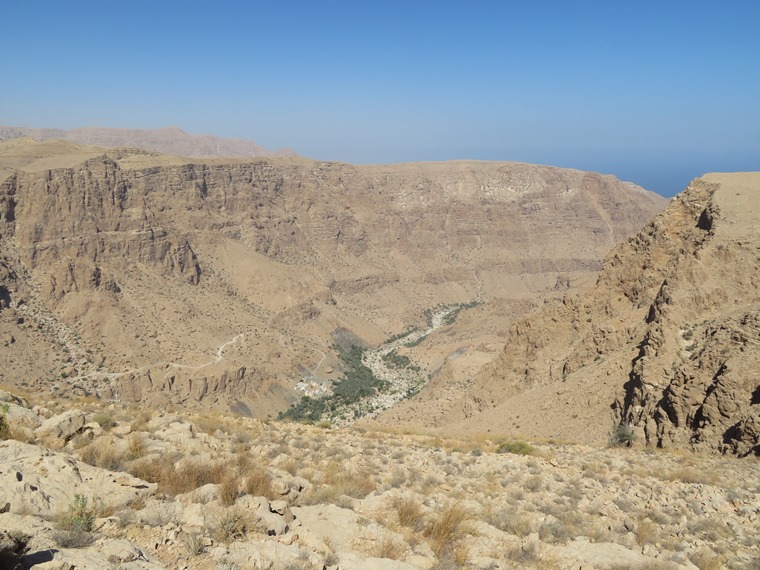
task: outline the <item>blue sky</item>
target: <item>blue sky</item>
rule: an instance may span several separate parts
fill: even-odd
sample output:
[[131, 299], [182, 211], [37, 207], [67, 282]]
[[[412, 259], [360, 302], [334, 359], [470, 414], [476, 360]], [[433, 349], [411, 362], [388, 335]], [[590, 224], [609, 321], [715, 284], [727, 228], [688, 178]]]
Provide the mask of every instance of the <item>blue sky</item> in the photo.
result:
[[611, 173], [669, 196], [679, 191], [694, 177], [713, 170], [760, 170], [760, 1], [555, 1], [511, 2], [384, 1], [174, 2], [68, 2], [5, 2], [0, 40], [0, 124], [68, 129], [88, 125], [147, 128], [175, 125], [187, 131], [250, 139], [269, 148], [288, 146], [307, 157], [362, 163], [460, 159], [517, 160]]

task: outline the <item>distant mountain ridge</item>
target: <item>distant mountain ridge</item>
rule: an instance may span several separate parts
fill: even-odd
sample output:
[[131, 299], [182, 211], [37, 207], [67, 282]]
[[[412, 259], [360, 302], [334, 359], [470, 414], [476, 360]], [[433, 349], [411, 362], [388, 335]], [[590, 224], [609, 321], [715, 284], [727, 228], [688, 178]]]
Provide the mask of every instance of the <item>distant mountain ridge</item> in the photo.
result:
[[286, 148], [273, 151], [260, 146], [250, 140], [224, 138], [203, 134], [188, 133], [177, 127], [171, 126], [153, 130], [139, 129], [125, 129], [102, 127], [86, 127], [69, 130], [0, 126], [0, 141], [29, 137], [39, 141], [54, 139], [62, 139], [74, 142], [104, 147], [136, 147], [146, 150], [179, 156], [198, 158], [211, 157], [288, 157], [299, 156], [292, 149]]

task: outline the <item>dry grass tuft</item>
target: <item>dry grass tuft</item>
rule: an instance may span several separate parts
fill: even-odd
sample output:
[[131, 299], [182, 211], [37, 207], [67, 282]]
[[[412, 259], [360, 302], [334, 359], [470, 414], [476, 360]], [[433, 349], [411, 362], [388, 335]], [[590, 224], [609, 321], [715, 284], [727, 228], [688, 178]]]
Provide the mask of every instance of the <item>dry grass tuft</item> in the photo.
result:
[[377, 486], [373, 480], [369, 472], [356, 470], [356, 471], [347, 470], [345, 466], [336, 462], [331, 462], [325, 470], [324, 479], [324, 483], [332, 487], [337, 496], [345, 495], [354, 498], [364, 498], [369, 494], [376, 490]]
[[123, 470], [125, 458], [117, 450], [113, 445], [106, 440], [98, 440], [78, 450], [81, 461], [93, 466], [114, 471]]
[[239, 489], [238, 478], [230, 472], [222, 481], [220, 485], [220, 500], [224, 506], [230, 506], [234, 504], [239, 495]]
[[133, 432], [140, 431], [145, 431], [146, 427], [152, 416], [150, 412], [146, 411], [142, 411], [137, 415], [134, 418], [131, 424], [131, 428]]
[[718, 483], [721, 479], [720, 474], [714, 471], [710, 471], [703, 469], [699, 469], [692, 467], [679, 467], [679, 468], [666, 472], [660, 476], [664, 480], [673, 482], [678, 481], [686, 483], [696, 483], [714, 485]]
[[129, 472], [135, 476], [150, 482], [157, 483], [160, 491], [170, 495], [175, 495], [189, 492], [209, 483], [220, 484], [225, 480], [227, 470], [222, 463], [212, 463], [197, 461], [185, 461], [175, 465], [176, 458], [166, 455], [159, 458], [144, 458], [144, 460], [133, 462], [129, 468]]
[[132, 433], [128, 440], [128, 445], [127, 458], [130, 460], [135, 460], [141, 458], [145, 453], [145, 447], [142, 435], [138, 433]]
[[248, 495], [265, 497], [270, 500], [278, 498], [276, 493], [273, 488], [271, 475], [263, 468], [259, 466], [250, 467], [244, 477], [243, 490]]
[[425, 528], [424, 533], [429, 539], [431, 548], [437, 557], [444, 549], [453, 548], [457, 541], [464, 537], [467, 533], [465, 522], [471, 518], [470, 513], [458, 502], [450, 505], [436, 518]]
[[690, 556], [690, 561], [701, 570], [719, 570], [725, 568], [723, 557], [714, 554], [708, 550], [698, 552]]
[[396, 513], [400, 525], [415, 530], [421, 530], [424, 526], [424, 515], [421, 506], [418, 501], [411, 497], [395, 497], [391, 502], [391, 506]]
[[639, 522], [635, 530], [635, 534], [637, 543], [642, 546], [656, 542], [658, 538], [657, 527], [648, 519], [644, 519]]
[[389, 534], [386, 534], [379, 540], [373, 553], [375, 557], [396, 560], [404, 560], [407, 550], [407, 546], [402, 542]]

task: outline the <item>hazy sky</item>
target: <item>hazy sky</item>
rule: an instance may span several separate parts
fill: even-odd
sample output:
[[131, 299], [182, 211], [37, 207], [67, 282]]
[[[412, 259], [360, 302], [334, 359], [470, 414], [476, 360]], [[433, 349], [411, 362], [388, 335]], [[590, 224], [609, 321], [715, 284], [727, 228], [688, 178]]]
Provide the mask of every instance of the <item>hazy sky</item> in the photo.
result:
[[176, 125], [187, 131], [250, 139], [269, 148], [288, 146], [307, 157], [362, 163], [453, 159], [518, 160], [611, 173], [669, 196], [681, 190], [691, 178], [713, 170], [760, 170], [760, 1], [582, 1], [352, 1], [182, 2], [36, 1], [4, 2], [0, 40], [0, 125], [66, 128], [95, 125], [142, 128]]

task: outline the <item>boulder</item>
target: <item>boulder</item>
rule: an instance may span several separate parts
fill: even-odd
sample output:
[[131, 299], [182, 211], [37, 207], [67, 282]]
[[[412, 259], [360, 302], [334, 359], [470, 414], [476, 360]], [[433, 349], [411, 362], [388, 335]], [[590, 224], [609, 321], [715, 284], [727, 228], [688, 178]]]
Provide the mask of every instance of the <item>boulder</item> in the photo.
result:
[[7, 422], [10, 427], [20, 426], [35, 429], [39, 427], [42, 423], [42, 419], [37, 414], [25, 407], [16, 403], [6, 403], [2, 406], [7, 406], [7, 410], [5, 413], [5, 417]]
[[75, 435], [84, 427], [86, 421], [85, 414], [78, 410], [70, 410], [46, 420], [35, 431], [35, 435], [48, 444], [62, 446]]

